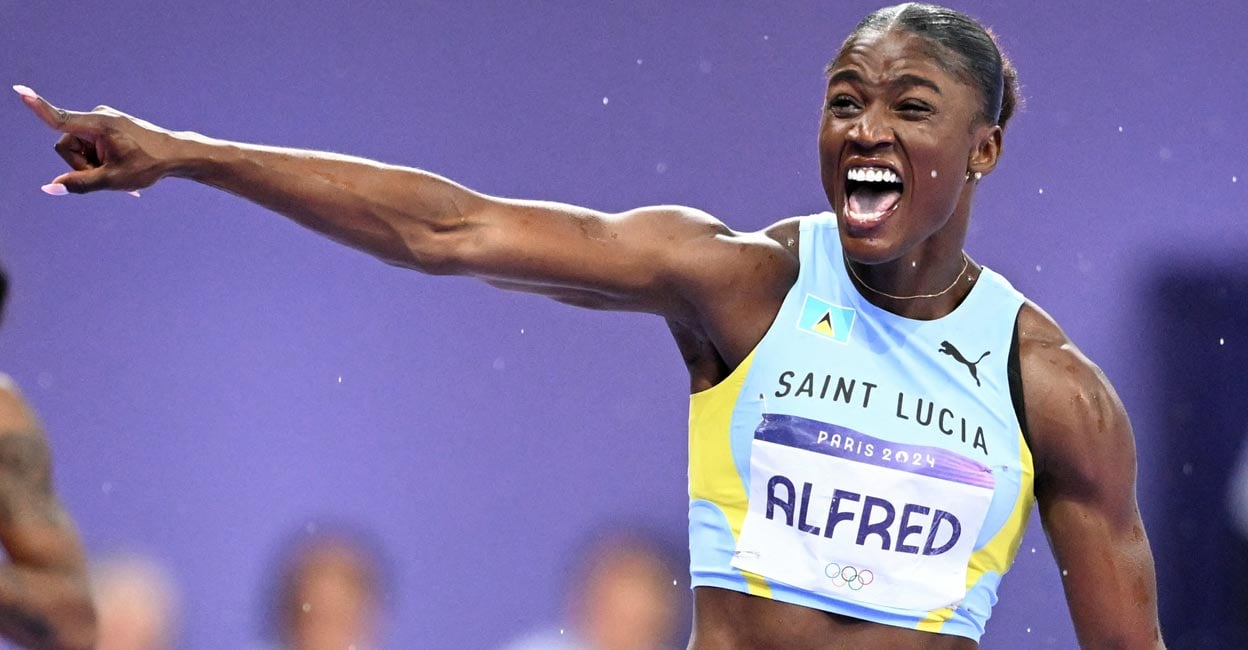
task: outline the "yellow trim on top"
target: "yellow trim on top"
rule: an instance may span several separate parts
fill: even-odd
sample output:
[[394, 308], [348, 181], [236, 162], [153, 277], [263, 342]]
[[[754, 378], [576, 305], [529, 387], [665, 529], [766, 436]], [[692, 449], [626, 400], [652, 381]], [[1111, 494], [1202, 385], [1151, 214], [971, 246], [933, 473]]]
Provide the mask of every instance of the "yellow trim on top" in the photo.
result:
[[[748, 495], [733, 458], [731, 443], [731, 429], [732, 417], [754, 357], [753, 350], [726, 378], [715, 386], [690, 395], [689, 443], [689, 498], [707, 501], [720, 509], [729, 523], [734, 540], [739, 538], [748, 507]], [[762, 576], [742, 571], [750, 594], [771, 598], [771, 588]]]
[[[1021, 468], [1019, 491], [1014, 508], [1006, 522], [987, 544], [972, 553], [968, 565], [966, 587], [968, 591], [990, 570], [1002, 576], [1011, 565], [1021, 543], [1034, 502], [1034, 464], [1032, 455], [1020, 429], [1019, 433], [1020, 463]], [[954, 614], [954, 608], [943, 608], [929, 612], [917, 625], [917, 629], [932, 632], [939, 632], [943, 626]]]

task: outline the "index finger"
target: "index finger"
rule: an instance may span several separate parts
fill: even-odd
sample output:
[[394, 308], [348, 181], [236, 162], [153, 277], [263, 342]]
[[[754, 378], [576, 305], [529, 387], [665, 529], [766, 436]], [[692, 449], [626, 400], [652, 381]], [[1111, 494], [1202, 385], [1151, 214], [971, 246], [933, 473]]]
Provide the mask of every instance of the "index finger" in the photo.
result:
[[52, 128], [61, 132], [74, 133], [90, 133], [97, 130], [91, 114], [65, 110], [55, 107], [30, 88], [22, 85], [14, 85], [13, 89], [22, 97], [24, 103], [43, 121]]

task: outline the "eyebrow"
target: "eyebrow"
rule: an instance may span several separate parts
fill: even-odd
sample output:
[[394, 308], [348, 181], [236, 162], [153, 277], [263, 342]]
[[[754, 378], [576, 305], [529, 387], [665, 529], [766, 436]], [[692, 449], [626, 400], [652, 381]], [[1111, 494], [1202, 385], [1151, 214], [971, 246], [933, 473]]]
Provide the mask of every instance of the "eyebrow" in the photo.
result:
[[[917, 86], [929, 88], [938, 94], [943, 94], [938, 85], [934, 82], [924, 77], [913, 74], [904, 74], [891, 81], [889, 85], [910, 87]], [[854, 83], [864, 83], [862, 76], [854, 69], [844, 69], [832, 74], [829, 80], [832, 84], [841, 82]]]

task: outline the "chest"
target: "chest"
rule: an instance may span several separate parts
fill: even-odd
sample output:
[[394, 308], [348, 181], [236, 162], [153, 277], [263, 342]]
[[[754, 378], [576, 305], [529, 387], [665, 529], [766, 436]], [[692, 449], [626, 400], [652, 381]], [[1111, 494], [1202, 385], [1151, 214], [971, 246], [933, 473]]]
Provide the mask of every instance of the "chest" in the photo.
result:
[[[759, 413], [785, 414], [828, 423], [862, 433], [857, 442], [873, 437], [881, 440], [936, 447], [990, 463], [997, 446], [1007, 456], [1016, 457], [1017, 422], [1011, 398], [1008, 374], [1009, 338], [1000, 334], [1001, 325], [975, 322], [926, 322], [899, 320], [867, 309], [833, 292], [816, 293], [797, 286], [756, 348], [742, 394], [743, 401], [754, 402]], [[845, 446], [845, 436], [828, 435], [827, 444]]]

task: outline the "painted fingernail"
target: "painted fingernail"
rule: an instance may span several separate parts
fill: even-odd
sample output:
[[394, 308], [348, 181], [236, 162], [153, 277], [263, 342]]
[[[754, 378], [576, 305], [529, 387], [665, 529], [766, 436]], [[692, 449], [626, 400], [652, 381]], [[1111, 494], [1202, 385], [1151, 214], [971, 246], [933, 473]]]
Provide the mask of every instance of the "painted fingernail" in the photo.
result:
[[33, 99], [38, 98], [37, 93], [27, 86], [21, 85], [13, 85], [12, 87], [19, 95]]
[[63, 196], [69, 193], [65, 185], [60, 183], [51, 183], [53, 184], [48, 184], [41, 187], [42, 191], [50, 195], [57, 196]]
[[136, 198], [141, 198], [141, 195], [139, 191], [130, 191], [126, 193]]

